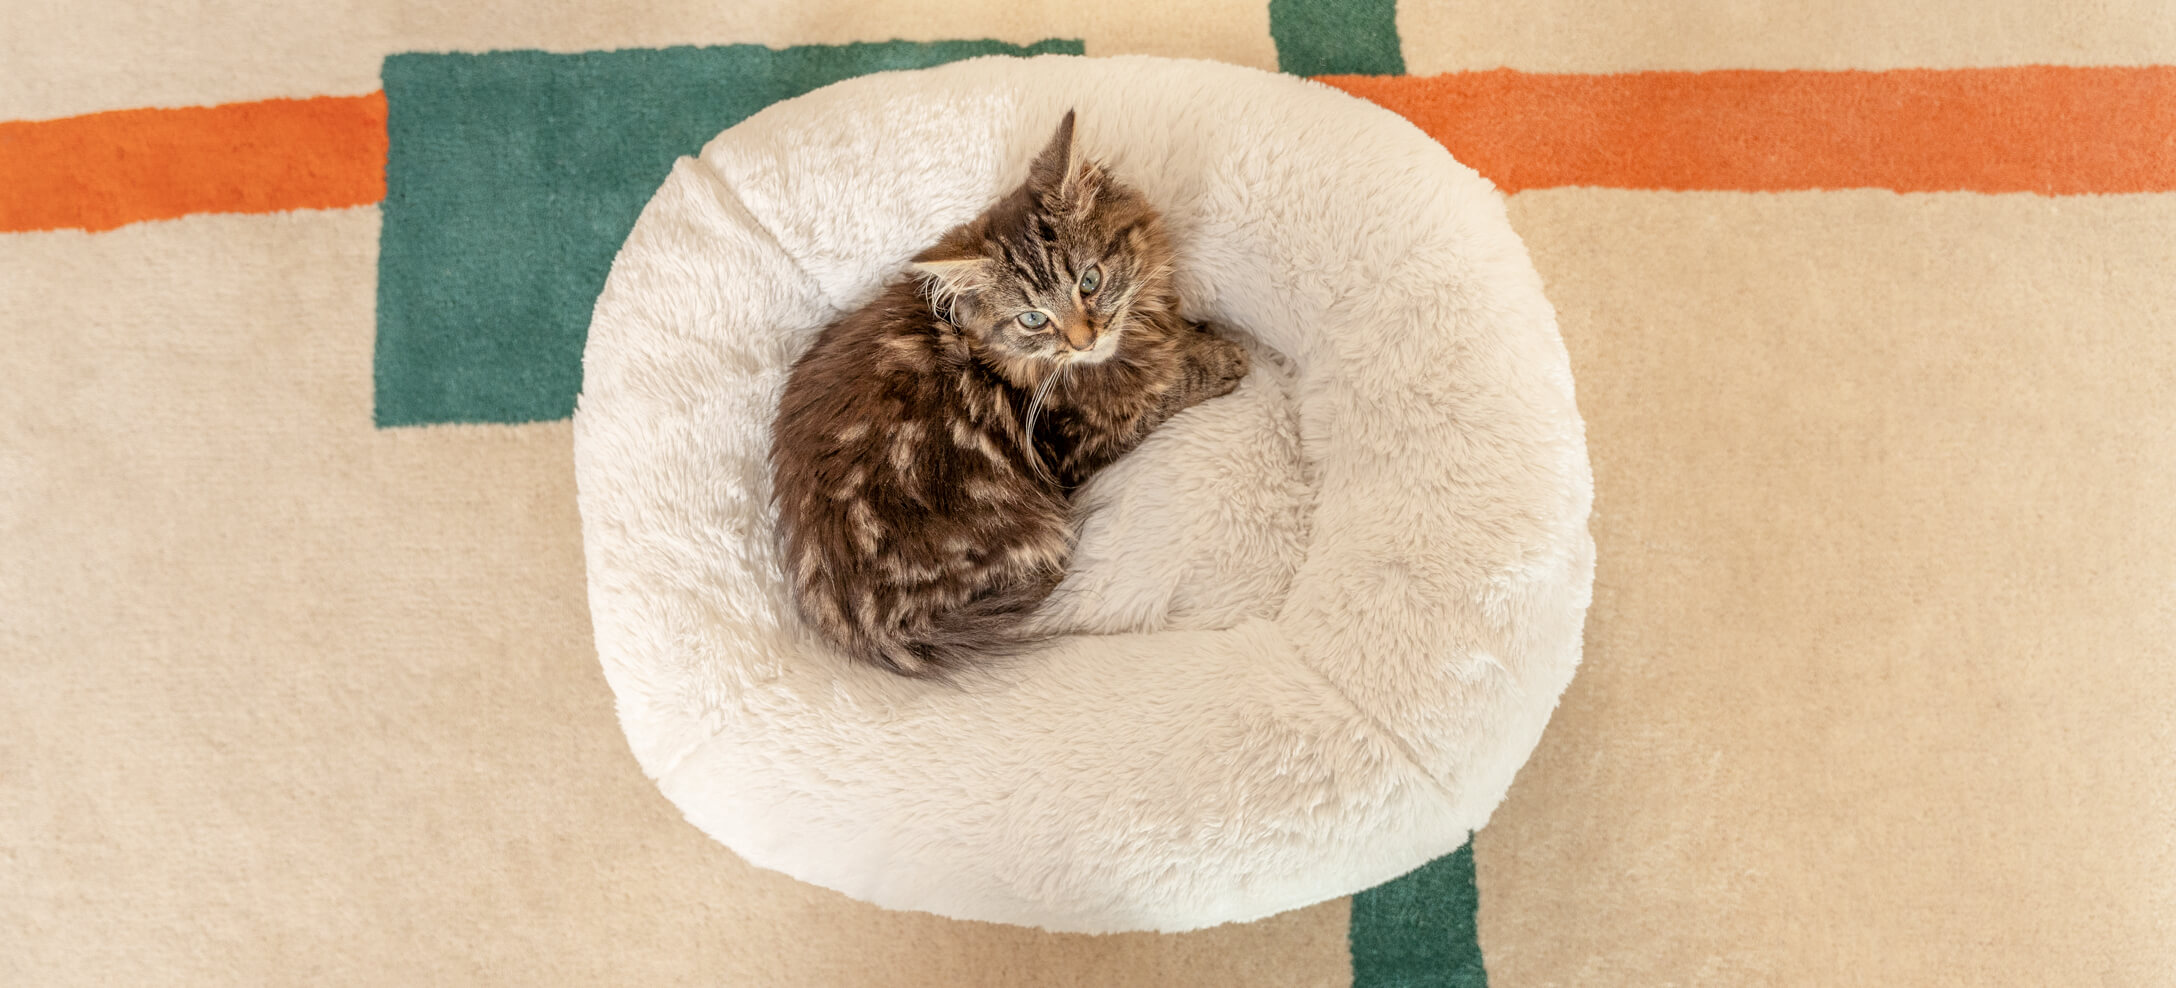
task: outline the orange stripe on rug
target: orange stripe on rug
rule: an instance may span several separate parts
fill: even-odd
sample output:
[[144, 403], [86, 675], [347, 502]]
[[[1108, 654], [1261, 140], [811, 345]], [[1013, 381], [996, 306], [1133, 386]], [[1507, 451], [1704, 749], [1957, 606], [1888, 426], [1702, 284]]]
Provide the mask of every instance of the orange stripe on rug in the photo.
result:
[[[1772, 191], [1874, 187], [1903, 191], [2035, 192], [2050, 195], [2176, 191], [2176, 66], [2023, 68], [1823, 72], [1741, 70], [1579, 75], [1494, 70], [1433, 76], [1325, 76], [1322, 81], [1403, 114], [1508, 192], [1570, 185], [1635, 189]], [[385, 95], [373, 93], [171, 109], [125, 110], [52, 120], [0, 122], [0, 233], [67, 228], [97, 230], [202, 212], [253, 213], [366, 205], [383, 200], [387, 144]]]
[[1874, 187], [1902, 191], [2036, 192], [2048, 195], [2176, 191], [2176, 67], [2024, 67], [1961, 70], [1648, 72], [1610, 75], [1563, 75], [1494, 70], [1425, 77], [1329, 76], [1320, 80], [1404, 115], [1507, 192], [1562, 186], [1767, 191]]
[[310, 208], [337, 208], [377, 203], [385, 196], [386, 104], [383, 92], [359, 96], [282, 99], [204, 107], [113, 111], [53, 120], [0, 122], [0, 232], [74, 228], [97, 231], [132, 223], [207, 212], [258, 213]]

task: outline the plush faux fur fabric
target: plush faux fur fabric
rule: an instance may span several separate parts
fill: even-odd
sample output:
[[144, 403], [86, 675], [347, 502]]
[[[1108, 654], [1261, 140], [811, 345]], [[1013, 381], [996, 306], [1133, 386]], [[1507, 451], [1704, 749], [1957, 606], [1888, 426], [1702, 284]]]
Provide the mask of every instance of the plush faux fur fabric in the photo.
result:
[[[1375, 885], [1459, 846], [1501, 800], [1576, 667], [1592, 576], [1591, 481], [1566, 355], [1539, 281], [1494, 189], [1401, 118], [1317, 84], [1231, 66], [1160, 59], [987, 60], [850, 81], [765, 110], [678, 165], [623, 247], [591, 324], [574, 443], [596, 639], [635, 756], [689, 819], [751, 861], [882, 905], [1065, 930], [1185, 929], [1259, 917]], [[1263, 359], [1239, 393], [1183, 414], [1084, 493], [1084, 539], [1056, 612], [1080, 632], [963, 690], [847, 665], [794, 618], [776, 556], [764, 450], [787, 367], [823, 323], [871, 296], [908, 256], [1018, 180], [1038, 142], [1068, 107], [1080, 111], [1080, 140], [1169, 214], [1190, 312], [1251, 335]]]

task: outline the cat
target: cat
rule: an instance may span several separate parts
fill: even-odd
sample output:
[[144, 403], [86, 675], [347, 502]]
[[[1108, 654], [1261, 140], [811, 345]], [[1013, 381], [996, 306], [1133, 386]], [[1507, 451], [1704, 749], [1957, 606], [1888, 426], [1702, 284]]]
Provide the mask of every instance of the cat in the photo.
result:
[[947, 677], [982, 658], [1015, 652], [1040, 639], [1029, 614], [1061, 582], [1073, 546], [1069, 494], [1183, 408], [1231, 392], [1250, 369], [1247, 353], [1235, 343], [1177, 316], [1173, 250], [1160, 216], [1140, 193], [1079, 152], [1069, 111], [1020, 184], [982, 214], [943, 235], [870, 303], [827, 326], [790, 371], [770, 449], [785, 564], [797, 608], [808, 623], [849, 657], [910, 677]]

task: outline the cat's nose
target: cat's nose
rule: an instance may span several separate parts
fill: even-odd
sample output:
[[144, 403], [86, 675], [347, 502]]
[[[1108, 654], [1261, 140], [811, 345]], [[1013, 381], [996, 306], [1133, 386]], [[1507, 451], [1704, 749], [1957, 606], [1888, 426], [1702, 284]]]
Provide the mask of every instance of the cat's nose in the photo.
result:
[[1063, 335], [1069, 347], [1076, 351], [1086, 351], [1094, 346], [1097, 335], [1095, 328], [1086, 320], [1080, 320], [1071, 323], [1065, 327]]

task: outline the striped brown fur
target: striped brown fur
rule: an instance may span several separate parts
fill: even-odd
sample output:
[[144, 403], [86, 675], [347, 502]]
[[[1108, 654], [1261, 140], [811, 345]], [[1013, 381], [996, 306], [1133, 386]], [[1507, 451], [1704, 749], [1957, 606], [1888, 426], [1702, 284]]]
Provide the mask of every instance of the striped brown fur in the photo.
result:
[[946, 234], [869, 304], [826, 328], [792, 370], [774, 431], [772, 457], [788, 574], [803, 618], [851, 657], [912, 677], [942, 674], [1035, 640], [1027, 615], [1062, 579], [1072, 546], [1069, 494], [1179, 410], [1234, 389], [1249, 365], [1240, 347], [1178, 317], [1171, 280], [1172, 252], [1159, 217], [1141, 195], [1077, 152], [1069, 112], [1023, 182], [982, 215]]

